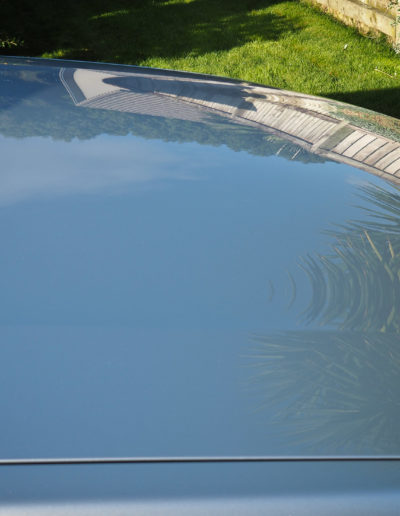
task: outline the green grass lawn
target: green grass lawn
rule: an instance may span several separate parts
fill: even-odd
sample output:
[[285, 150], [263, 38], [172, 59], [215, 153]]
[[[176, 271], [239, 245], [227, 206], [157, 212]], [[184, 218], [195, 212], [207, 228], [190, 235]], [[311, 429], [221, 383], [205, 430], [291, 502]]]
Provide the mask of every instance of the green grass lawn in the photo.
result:
[[362, 36], [306, 4], [298, 1], [244, 0], [86, 0], [68, 3], [51, 0], [11, 2], [0, 0], [0, 54], [25, 55], [113, 62], [193, 71], [232, 77], [269, 85], [337, 99], [400, 117], [400, 58], [384, 41]]

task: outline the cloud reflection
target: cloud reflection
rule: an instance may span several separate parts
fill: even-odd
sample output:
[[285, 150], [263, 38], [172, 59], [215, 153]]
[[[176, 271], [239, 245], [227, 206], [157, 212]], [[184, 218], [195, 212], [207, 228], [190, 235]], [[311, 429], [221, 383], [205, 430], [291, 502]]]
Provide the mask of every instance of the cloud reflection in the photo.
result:
[[0, 137], [3, 163], [7, 163], [7, 168], [3, 165], [0, 170], [0, 205], [10, 204], [29, 198], [58, 196], [72, 194], [92, 194], [100, 191], [121, 192], [130, 186], [170, 179], [189, 180], [194, 178], [193, 171], [188, 170], [185, 152], [178, 154], [169, 148], [175, 144], [166, 145], [160, 141], [155, 153], [154, 143], [128, 136], [124, 138], [102, 135], [87, 141], [75, 140], [68, 143], [57, 141], [53, 141], [49, 138], [31, 137], [23, 140]]

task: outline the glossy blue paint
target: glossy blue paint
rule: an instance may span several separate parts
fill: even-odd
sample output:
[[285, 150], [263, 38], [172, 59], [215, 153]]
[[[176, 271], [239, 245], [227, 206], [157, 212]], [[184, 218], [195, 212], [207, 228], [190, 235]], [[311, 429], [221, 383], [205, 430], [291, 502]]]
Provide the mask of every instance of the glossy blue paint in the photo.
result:
[[[281, 131], [198, 104], [202, 98], [197, 89], [189, 107], [187, 84], [171, 106], [180, 81], [205, 78], [164, 73], [162, 81], [176, 81], [161, 93], [142, 78], [133, 98], [100, 107], [92, 100], [107, 99], [107, 90], [89, 90], [79, 99], [77, 85], [58, 73], [69, 66], [13, 60], [0, 66], [2, 114], [0, 120], [0, 232], [2, 247], [0, 258], [0, 409], [5, 421], [0, 430], [0, 458], [139, 456], [249, 456], [400, 455], [398, 401], [399, 373], [397, 252], [400, 242], [397, 226], [399, 198], [397, 187], [364, 170], [331, 160], [333, 151], [313, 155], [311, 146]], [[144, 70], [106, 67], [102, 73], [122, 72], [123, 76], [97, 78], [97, 89], [123, 84], [132, 94], [132, 81]], [[222, 93], [224, 106], [241, 100], [250, 113], [252, 104], [236, 83]], [[73, 70], [90, 70], [94, 65], [75, 64]], [[382, 222], [370, 213], [395, 217]]]

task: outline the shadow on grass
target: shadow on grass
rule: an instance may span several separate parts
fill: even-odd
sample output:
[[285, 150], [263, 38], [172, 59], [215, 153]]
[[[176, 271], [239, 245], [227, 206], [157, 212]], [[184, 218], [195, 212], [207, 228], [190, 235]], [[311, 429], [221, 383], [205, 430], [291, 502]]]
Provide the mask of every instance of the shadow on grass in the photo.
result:
[[210, 0], [195, 0], [189, 3], [173, 3], [161, 0], [130, 1], [126, 0], [90, 0], [69, 3], [44, 0], [38, 3], [22, 0], [11, 3], [0, 0], [0, 40], [3, 44], [2, 53], [18, 55], [40, 55], [44, 53], [55, 53], [62, 49], [62, 57], [74, 59], [89, 59], [136, 64], [150, 57], [177, 57], [188, 55], [198, 56], [212, 51], [227, 50], [251, 41], [262, 40], [276, 40], [284, 33], [301, 29], [284, 18], [270, 13], [263, 13], [256, 11], [278, 2], [271, 0], [221, 0], [217, 2]]
[[333, 99], [369, 109], [395, 117], [400, 118], [400, 86], [397, 87], [364, 91], [346, 92], [321, 94], [321, 96], [325, 96]]

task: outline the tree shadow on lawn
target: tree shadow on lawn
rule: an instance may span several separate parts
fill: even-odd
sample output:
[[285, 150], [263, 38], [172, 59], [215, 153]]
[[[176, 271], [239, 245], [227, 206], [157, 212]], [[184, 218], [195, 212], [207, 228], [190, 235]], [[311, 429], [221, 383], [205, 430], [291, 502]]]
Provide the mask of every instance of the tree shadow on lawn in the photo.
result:
[[391, 88], [363, 91], [332, 93], [321, 93], [321, 96], [323, 96], [358, 106], [362, 106], [365, 108], [394, 117], [400, 118], [400, 87], [395, 87]]
[[284, 33], [300, 30], [302, 26], [294, 26], [293, 22], [275, 14], [257, 11], [283, 0], [213, 0], [195, 0], [189, 3], [169, 3], [165, 0], [145, 0], [133, 2], [126, 0], [90, 0], [68, 3], [43, 0], [38, 4], [25, 0], [19, 0], [11, 5], [5, 1], [0, 9], [0, 41], [2, 35], [16, 43], [2, 49], [4, 54], [37, 55], [62, 51], [61, 57], [73, 59], [86, 59], [135, 64], [152, 57], [169, 58], [189, 55], [197, 56], [216, 51], [228, 50], [250, 41], [277, 40]]

